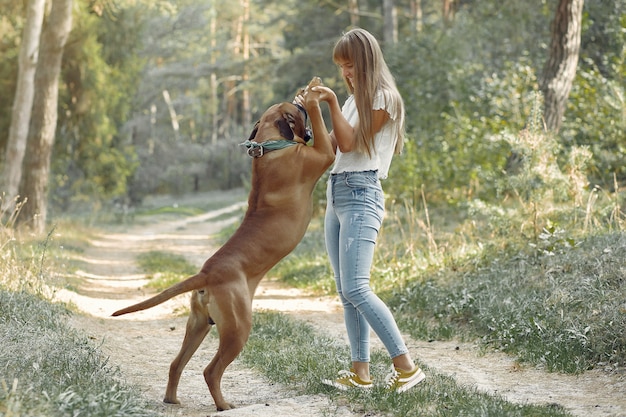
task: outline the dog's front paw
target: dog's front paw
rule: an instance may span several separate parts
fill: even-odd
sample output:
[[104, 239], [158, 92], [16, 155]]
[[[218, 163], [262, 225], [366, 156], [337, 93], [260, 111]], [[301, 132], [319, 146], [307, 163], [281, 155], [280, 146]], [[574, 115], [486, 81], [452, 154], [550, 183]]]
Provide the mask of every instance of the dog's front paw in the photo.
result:
[[307, 89], [311, 89], [310, 88], [323, 85], [322, 79], [320, 77], [316, 76], [314, 76], [309, 83], [307, 87]]

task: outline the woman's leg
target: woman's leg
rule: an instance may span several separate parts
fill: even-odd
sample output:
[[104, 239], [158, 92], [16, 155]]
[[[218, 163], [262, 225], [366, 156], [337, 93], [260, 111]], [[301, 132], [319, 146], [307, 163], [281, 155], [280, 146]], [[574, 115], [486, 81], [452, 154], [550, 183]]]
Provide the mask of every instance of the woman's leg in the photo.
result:
[[339, 249], [343, 244], [340, 238], [343, 228], [334, 206], [335, 197], [333, 192], [334, 188], [333, 184], [332, 177], [328, 184], [327, 193], [327, 207], [325, 217], [325, 227], [324, 225], [326, 246], [330, 261], [334, 274], [338, 293], [344, 309], [344, 318], [351, 349], [351, 358], [354, 369], [359, 377], [365, 381], [369, 380], [369, 336], [370, 328], [367, 322], [361, 315], [352, 303], [348, 302], [343, 295], [341, 274], [342, 250]]
[[339, 288], [345, 312], [351, 316], [345, 318], [356, 324], [352, 330], [359, 329], [351, 338], [352, 347], [367, 349], [367, 353], [357, 350], [357, 354], [353, 361], [369, 361], [369, 325], [384, 344], [392, 358], [398, 358], [399, 362], [408, 357], [408, 351], [392, 314], [384, 302], [370, 288], [370, 273], [377, 238], [384, 214], [384, 198], [378, 181], [373, 182], [367, 178], [353, 177], [344, 182], [340, 182], [334, 191], [334, 212], [340, 223], [338, 250], [339, 250]]

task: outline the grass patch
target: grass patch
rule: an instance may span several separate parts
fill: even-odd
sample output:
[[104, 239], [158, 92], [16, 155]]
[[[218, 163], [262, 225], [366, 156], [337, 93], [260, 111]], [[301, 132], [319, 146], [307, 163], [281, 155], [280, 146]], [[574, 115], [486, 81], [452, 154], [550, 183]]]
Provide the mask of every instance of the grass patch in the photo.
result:
[[68, 286], [67, 272], [78, 269], [81, 262], [74, 259], [75, 255], [83, 252], [91, 232], [83, 226], [62, 222], [50, 227], [48, 234], [41, 240], [33, 240], [29, 235], [24, 236], [18, 231], [0, 228], [0, 288], [13, 291], [26, 291], [44, 297], [50, 297], [55, 287]]
[[0, 290], [0, 414], [8, 416], [74, 416], [83, 415], [94, 417], [126, 416], [130, 417], [153, 416], [158, 414], [141, 398], [141, 393], [123, 383], [118, 371], [107, 364], [107, 360], [89, 338], [67, 325], [68, 311], [61, 306], [52, 304], [32, 294], [21, 292], [11, 292]]
[[198, 272], [198, 268], [185, 259], [183, 256], [159, 251], [151, 251], [137, 256], [137, 262], [139, 266], [147, 275], [150, 281], [146, 286], [161, 291], [182, 280]]
[[622, 260], [626, 255], [626, 238], [621, 232], [598, 236], [591, 236], [573, 247], [563, 246], [556, 252], [539, 252], [533, 247], [509, 252], [484, 262], [453, 271], [442, 271], [438, 276], [414, 282], [395, 292], [390, 302], [403, 326], [415, 337], [422, 339], [440, 339], [462, 334], [467, 337], [480, 338], [485, 345], [517, 355], [522, 361], [543, 367], [550, 371], [577, 373], [594, 368], [618, 369], [626, 365], [626, 336], [623, 331], [626, 326], [626, 288], [624, 284], [624, 266]]
[[[465, 415], [489, 417], [516, 416], [550, 417], [571, 416], [559, 406], [518, 405], [506, 401], [501, 397], [481, 393], [476, 390], [458, 385], [452, 378], [436, 373], [430, 369], [424, 369], [428, 374], [428, 380], [418, 387], [403, 394], [389, 393], [382, 387], [376, 387], [371, 393], [353, 392], [341, 393], [321, 383], [321, 379], [335, 376], [339, 369], [349, 367], [349, 348], [342, 343], [319, 334], [310, 326], [279, 313], [264, 312], [255, 314], [252, 334], [241, 356], [245, 363], [256, 368], [272, 381], [281, 383], [307, 394], [321, 394], [329, 396], [339, 404], [344, 404], [361, 414], [380, 413], [389, 416], [407, 417], [420, 416]], [[385, 351], [374, 351], [372, 357], [372, 376], [379, 381], [383, 381], [389, 367], [390, 361]]]

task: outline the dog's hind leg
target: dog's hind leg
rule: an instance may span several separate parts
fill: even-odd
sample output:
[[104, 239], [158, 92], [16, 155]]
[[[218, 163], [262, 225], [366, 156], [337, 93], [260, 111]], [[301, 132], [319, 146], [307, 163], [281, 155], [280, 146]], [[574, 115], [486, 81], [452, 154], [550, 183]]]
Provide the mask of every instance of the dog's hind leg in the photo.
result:
[[240, 294], [235, 300], [220, 300], [221, 307], [225, 306], [232, 307], [236, 314], [232, 314], [222, 317], [222, 321], [217, 321], [217, 325], [220, 339], [218, 350], [210, 363], [204, 371], [204, 377], [213, 398], [218, 411], [228, 410], [235, 407], [233, 405], [225, 401], [221, 391], [221, 380], [225, 370], [241, 352], [247, 341], [252, 327], [252, 308], [250, 300], [247, 295]]
[[180, 350], [177, 356], [172, 362], [170, 366], [168, 382], [164, 399], [164, 403], [181, 404], [177, 397], [177, 390], [180, 378], [183, 370], [189, 361], [211, 329], [213, 323], [209, 315], [208, 308], [202, 299], [202, 295], [197, 291], [193, 291], [190, 300], [190, 305], [191, 309], [186, 326], [186, 330], [183, 342]]

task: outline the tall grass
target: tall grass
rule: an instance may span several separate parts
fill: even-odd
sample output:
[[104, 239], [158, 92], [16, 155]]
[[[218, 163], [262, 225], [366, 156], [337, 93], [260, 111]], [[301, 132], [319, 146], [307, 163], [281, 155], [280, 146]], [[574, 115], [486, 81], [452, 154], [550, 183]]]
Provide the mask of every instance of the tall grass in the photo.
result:
[[17, 199], [7, 202], [0, 199], [0, 245], [0, 281], [0, 288], [16, 291], [28, 291], [43, 296], [50, 296], [49, 291], [42, 277], [42, 265], [45, 255], [45, 249], [50, 239], [49, 235], [42, 242], [35, 245], [24, 245], [20, 244], [19, 232], [15, 229], [15, 223], [24, 202]]

